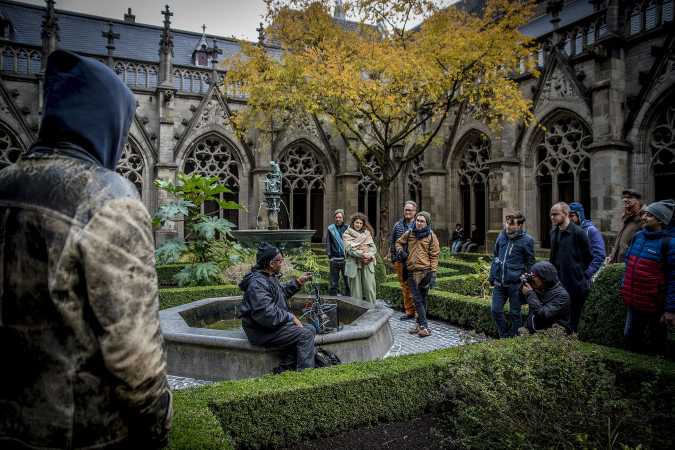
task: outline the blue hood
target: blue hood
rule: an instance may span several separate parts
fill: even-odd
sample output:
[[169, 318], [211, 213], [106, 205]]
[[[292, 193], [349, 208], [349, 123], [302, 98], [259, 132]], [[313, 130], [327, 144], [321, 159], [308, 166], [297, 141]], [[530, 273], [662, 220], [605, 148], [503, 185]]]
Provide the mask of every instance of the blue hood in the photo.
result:
[[112, 70], [100, 62], [62, 50], [57, 50], [50, 55], [47, 62], [44, 91], [44, 110], [38, 138], [34, 147], [65, 148], [84, 151], [108, 169], [114, 170], [122, 153], [136, 105], [134, 95]]
[[574, 202], [569, 204], [570, 210], [570, 212], [576, 213], [580, 219], [580, 223], [582, 223], [586, 220], [584, 208], [582, 204], [577, 202]]

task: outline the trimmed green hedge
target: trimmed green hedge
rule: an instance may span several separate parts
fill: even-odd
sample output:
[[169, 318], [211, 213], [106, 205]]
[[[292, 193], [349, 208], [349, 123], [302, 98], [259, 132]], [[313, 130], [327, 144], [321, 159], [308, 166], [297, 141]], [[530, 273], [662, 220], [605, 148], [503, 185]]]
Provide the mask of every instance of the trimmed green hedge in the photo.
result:
[[[429, 292], [427, 313], [429, 317], [441, 319], [450, 323], [495, 337], [499, 336], [491, 314], [491, 300], [449, 292], [435, 288]], [[378, 287], [380, 295], [395, 305], [402, 305], [402, 296], [398, 282], [388, 282]], [[524, 324], [527, 317], [527, 306], [522, 306], [522, 319]], [[507, 313], [507, 323], [509, 317]]]
[[476, 262], [471, 262], [465, 261], [455, 258], [449, 259], [439, 259], [439, 267], [441, 267], [455, 270], [457, 274], [474, 274], [476, 271]]
[[175, 286], [177, 285], [173, 277], [187, 265], [182, 263], [178, 263], [176, 264], [160, 265], [156, 267], [156, 270], [158, 278], [158, 283], [160, 287], [164, 287]]
[[622, 347], [624, 343], [623, 333], [626, 315], [626, 308], [620, 295], [619, 290], [626, 265], [622, 263], [609, 265], [603, 269], [596, 279], [588, 296], [578, 328], [579, 337], [583, 340], [609, 346]]
[[[616, 390], [623, 397], [610, 400], [631, 400], [623, 404], [631, 413], [631, 424], [640, 428], [623, 429], [622, 422], [610, 424], [618, 431], [617, 443], [629, 442], [634, 445], [636, 439], [648, 448], [673, 448], [672, 422], [675, 418], [673, 407], [675, 396], [675, 363], [579, 342], [575, 339], [537, 335], [524, 338], [496, 341], [415, 355], [300, 372], [288, 372], [281, 375], [221, 383], [174, 393], [175, 414], [170, 449], [204, 448], [255, 449], [282, 446], [323, 435], [356, 429], [378, 423], [410, 419], [429, 411], [439, 412], [435, 406], [440, 400], [450, 415], [461, 414], [462, 399], [491, 378], [501, 380], [501, 374], [516, 366], [543, 367], [544, 373], [526, 380], [529, 385], [566, 389], [569, 373], [537, 363], [543, 353], [547, 358], [560, 360], [560, 368], [602, 362], [616, 377], [618, 387], [610, 386], [613, 380], [592, 380], [583, 386], [601, 400]], [[606, 424], [602, 416], [594, 419], [593, 424], [602, 423], [602, 429], [586, 428], [567, 430], [567, 422], [548, 423], [544, 416], [539, 418], [544, 426], [526, 432], [541, 433], [554, 426], [559, 434], [566, 431], [572, 436], [587, 434], [593, 444], [605, 438]], [[529, 410], [547, 409], [563, 417], [580, 415], [580, 410], [568, 404], [552, 402], [548, 399], [524, 395]], [[485, 420], [493, 406], [505, 407], [498, 392], [476, 398], [471, 405], [478, 409], [474, 420]], [[654, 389], [654, 396], [647, 399], [634, 398], [637, 384]], [[495, 439], [504, 436], [501, 448], [516, 448], [509, 440], [512, 436], [494, 429]], [[520, 406], [508, 404], [516, 421], [519, 417]], [[459, 433], [471, 431], [471, 426], [460, 422]], [[586, 398], [582, 393], [570, 392], [565, 398]], [[582, 414], [600, 414], [590, 410]], [[447, 389], [454, 389], [449, 396]]]

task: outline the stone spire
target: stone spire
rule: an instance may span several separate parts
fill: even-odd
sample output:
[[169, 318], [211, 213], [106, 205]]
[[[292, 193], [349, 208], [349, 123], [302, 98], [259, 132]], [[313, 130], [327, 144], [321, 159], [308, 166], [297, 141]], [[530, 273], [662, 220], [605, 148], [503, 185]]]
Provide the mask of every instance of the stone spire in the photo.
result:
[[132, 13], [132, 8], [129, 7], [127, 13], [125, 13], [124, 18], [125, 23], [129, 23], [131, 24], [135, 23], [136, 16]]
[[259, 25], [259, 27], [255, 29], [258, 33], [258, 43], [259, 45], [263, 45], [265, 40], [265, 36], [263, 23], [261, 21]]
[[108, 31], [103, 31], [101, 36], [107, 39], [107, 43], [106, 47], [108, 56], [107, 57], [107, 63], [109, 67], [113, 68], [113, 53], [115, 49], [114, 41], [120, 38], [120, 33], [113, 33], [113, 23], [108, 21]]
[[173, 87], [173, 79], [172, 75], [173, 69], [173, 64], [172, 60], [173, 56], [173, 36], [170, 27], [171, 23], [169, 18], [174, 15], [170, 10], [168, 5], [165, 5], [165, 9], [161, 13], [164, 17], [163, 27], [161, 35], [159, 52], [160, 58], [160, 75], [159, 79], [160, 85]]
[[217, 84], [218, 80], [217, 66], [218, 58], [218, 54], [223, 54], [223, 50], [219, 48], [215, 39], [213, 39], [212, 47], [208, 49], [210, 60], [212, 66], [211, 81], [213, 85]]
[[59, 40], [59, 31], [58, 18], [55, 11], [55, 4], [54, 0], [46, 0], [46, 11], [43, 17], [41, 34], [42, 40], [42, 50], [43, 56], [42, 60], [43, 70], [46, 66], [47, 58], [57, 47]]
[[335, 3], [333, 16], [337, 19], [342, 20], [346, 20], [346, 16], [344, 6], [342, 0], [336, 0]]

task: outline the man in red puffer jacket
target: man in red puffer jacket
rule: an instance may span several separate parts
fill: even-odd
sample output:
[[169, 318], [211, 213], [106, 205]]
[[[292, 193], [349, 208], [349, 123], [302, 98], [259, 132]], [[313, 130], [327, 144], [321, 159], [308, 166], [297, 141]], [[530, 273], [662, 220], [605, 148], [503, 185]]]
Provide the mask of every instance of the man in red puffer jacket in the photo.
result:
[[[675, 240], [666, 228], [673, 215], [673, 203], [661, 201], [650, 204], [644, 209], [642, 217], [643, 229], [637, 233], [625, 255], [626, 269], [621, 289], [621, 294], [628, 309], [624, 332], [628, 348], [634, 350], [664, 352], [667, 336], [667, 326], [675, 326]], [[652, 336], [651, 342], [646, 343], [644, 337], [647, 330]]]

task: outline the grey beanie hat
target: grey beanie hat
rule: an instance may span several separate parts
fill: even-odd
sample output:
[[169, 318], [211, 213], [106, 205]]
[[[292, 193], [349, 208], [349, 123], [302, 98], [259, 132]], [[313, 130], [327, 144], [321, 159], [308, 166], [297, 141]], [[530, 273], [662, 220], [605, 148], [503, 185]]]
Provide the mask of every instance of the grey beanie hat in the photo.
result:
[[431, 215], [429, 212], [425, 211], [420, 211], [422, 212], [418, 212], [415, 217], [419, 216], [419, 215], [423, 216], [426, 220], [427, 224], [427, 226], [431, 227], [432, 224], [431, 219]]
[[651, 214], [660, 222], [664, 225], [668, 225], [671, 220], [673, 216], [673, 210], [675, 205], [668, 201], [659, 201], [649, 204], [644, 210]]

